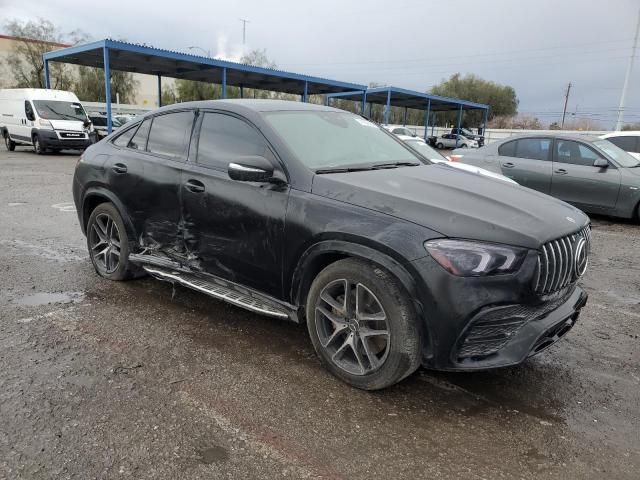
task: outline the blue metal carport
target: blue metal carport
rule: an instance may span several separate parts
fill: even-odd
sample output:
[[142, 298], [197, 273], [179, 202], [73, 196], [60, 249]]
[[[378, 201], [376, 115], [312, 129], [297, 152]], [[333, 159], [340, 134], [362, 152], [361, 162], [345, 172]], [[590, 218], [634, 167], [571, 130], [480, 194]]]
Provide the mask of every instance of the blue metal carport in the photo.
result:
[[119, 70], [134, 73], [156, 75], [158, 79], [158, 104], [161, 105], [161, 76], [220, 84], [222, 85], [222, 97], [226, 98], [227, 86], [238, 86], [242, 95], [244, 88], [249, 88], [296, 94], [300, 95], [302, 101], [307, 101], [309, 95], [318, 94], [331, 94], [343, 92], [358, 91], [362, 94], [367, 86], [352, 83], [332, 80], [221, 60], [108, 39], [48, 52], [43, 55], [46, 87], [50, 89], [49, 62], [54, 61], [94, 67], [104, 68], [105, 84], [105, 97], [107, 113], [108, 131], [112, 132], [111, 112], [110, 69]]
[[430, 117], [437, 112], [457, 112], [457, 127], [461, 128], [462, 114], [463, 110], [484, 110], [483, 123], [485, 129], [488, 121], [489, 105], [419, 92], [391, 86], [367, 88], [364, 92], [360, 90], [349, 92], [344, 92], [328, 94], [326, 98], [327, 106], [332, 98], [338, 98], [361, 102], [361, 113], [365, 115], [367, 102], [370, 107], [370, 113], [372, 104], [380, 104], [385, 106], [384, 115], [384, 124], [388, 124], [391, 105], [405, 108], [404, 122], [406, 126], [407, 110], [412, 109], [425, 110], [425, 140], [427, 140]]

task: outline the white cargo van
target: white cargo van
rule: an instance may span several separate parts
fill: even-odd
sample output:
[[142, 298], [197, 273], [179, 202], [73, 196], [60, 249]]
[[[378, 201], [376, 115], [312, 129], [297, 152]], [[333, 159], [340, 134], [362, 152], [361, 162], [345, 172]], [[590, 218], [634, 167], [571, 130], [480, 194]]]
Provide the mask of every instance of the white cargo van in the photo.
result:
[[32, 145], [37, 154], [42, 154], [48, 150], [81, 149], [88, 147], [91, 143], [92, 126], [83, 107], [74, 93], [66, 91], [46, 89], [0, 89], [0, 133], [3, 137], [7, 149], [13, 151], [17, 145]]

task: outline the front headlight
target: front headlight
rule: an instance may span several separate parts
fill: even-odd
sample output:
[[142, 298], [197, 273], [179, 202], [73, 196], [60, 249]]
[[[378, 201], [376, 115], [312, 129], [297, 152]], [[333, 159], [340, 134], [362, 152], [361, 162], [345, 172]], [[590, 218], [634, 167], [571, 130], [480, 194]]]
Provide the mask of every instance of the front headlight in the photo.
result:
[[425, 242], [425, 247], [429, 254], [447, 271], [457, 276], [482, 276], [515, 272], [519, 269], [527, 254], [527, 250], [522, 248], [463, 240], [439, 239]]

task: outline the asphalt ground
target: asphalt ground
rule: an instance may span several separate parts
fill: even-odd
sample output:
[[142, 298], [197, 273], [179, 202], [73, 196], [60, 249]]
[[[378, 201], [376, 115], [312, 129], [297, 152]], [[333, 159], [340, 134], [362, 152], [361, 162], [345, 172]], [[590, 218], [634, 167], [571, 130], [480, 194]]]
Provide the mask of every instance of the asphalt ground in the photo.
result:
[[189, 290], [148, 278], [118, 283], [98, 278], [91, 265], [72, 202], [71, 181], [78, 154], [38, 156], [26, 149], [0, 152], [0, 479], [122, 478], [149, 479], [350, 478], [428, 478], [451, 479], [549, 478], [640, 479], [640, 225], [607, 218], [593, 218], [593, 254], [583, 285], [591, 296], [576, 327], [556, 345], [520, 366], [487, 372], [448, 374], [421, 370], [396, 386], [380, 392], [361, 392], [338, 381], [320, 366], [303, 326], [255, 315]]

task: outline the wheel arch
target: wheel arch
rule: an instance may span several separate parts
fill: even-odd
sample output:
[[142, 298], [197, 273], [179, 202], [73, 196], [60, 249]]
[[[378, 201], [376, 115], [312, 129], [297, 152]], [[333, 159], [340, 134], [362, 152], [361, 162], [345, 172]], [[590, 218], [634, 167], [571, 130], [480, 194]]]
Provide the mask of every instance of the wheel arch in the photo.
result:
[[290, 298], [293, 304], [298, 306], [301, 313], [304, 314], [307, 293], [313, 281], [320, 271], [336, 261], [346, 258], [358, 258], [375, 264], [387, 270], [395, 276], [410, 296], [415, 304], [418, 315], [422, 315], [422, 305], [418, 298], [418, 286], [413, 276], [402, 262], [377, 248], [354, 241], [337, 239], [321, 240], [312, 245], [300, 256], [291, 278]]
[[137, 238], [134, 226], [122, 203], [113, 192], [104, 187], [89, 187], [86, 191], [83, 197], [81, 215], [81, 229], [86, 236], [86, 230], [87, 224], [93, 210], [99, 205], [103, 203], [112, 203], [118, 211], [125, 225], [129, 238], [133, 240]]

